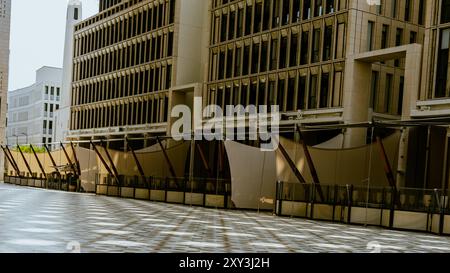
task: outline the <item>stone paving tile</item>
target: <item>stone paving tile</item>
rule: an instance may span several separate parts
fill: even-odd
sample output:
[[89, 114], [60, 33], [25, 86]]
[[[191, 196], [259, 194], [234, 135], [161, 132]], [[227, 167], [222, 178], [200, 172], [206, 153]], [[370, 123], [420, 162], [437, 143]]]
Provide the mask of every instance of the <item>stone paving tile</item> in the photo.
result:
[[353, 226], [300, 219], [276, 217], [270, 214], [236, 210], [228, 211], [153, 202], [97, 196], [89, 194], [77, 194], [20, 187], [0, 183], [0, 253], [22, 252], [33, 253], [39, 252], [52, 253], [70, 252], [79, 248], [81, 252], [104, 253], [138, 252], [149, 253], [202, 253], [206, 252], [219, 253], [235, 252], [274, 253], [322, 253], [371, 252], [378, 246], [381, 252], [450, 252], [450, 238], [420, 233], [394, 231], [378, 228]]

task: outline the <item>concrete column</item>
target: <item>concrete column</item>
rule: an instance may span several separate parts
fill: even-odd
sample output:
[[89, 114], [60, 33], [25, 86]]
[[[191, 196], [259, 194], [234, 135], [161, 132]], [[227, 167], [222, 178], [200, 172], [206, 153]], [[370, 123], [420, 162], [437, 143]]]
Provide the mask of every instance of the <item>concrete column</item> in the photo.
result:
[[[371, 63], [358, 61], [351, 57], [346, 61], [346, 69], [344, 87], [344, 111], [343, 116], [345, 123], [354, 123], [367, 122], [369, 117], [370, 85], [370, 81], [372, 69]], [[345, 131], [344, 144], [345, 148], [364, 145], [366, 144], [367, 131], [366, 128], [350, 128]]]
[[[402, 120], [411, 120], [411, 112], [416, 109], [417, 101], [419, 96], [420, 88], [421, 65], [422, 53], [422, 45], [416, 44], [408, 46], [406, 53], [404, 80], [405, 83], [404, 88], [403, 107], [402, 114]], [[409, 140], [409, 128], [403, 128], [399, 144], [399, 150], [397, 171], [397, 175], [396, 179], [397, 183], [397, 187], [405, 187], [405, 177], [407, 165]]]

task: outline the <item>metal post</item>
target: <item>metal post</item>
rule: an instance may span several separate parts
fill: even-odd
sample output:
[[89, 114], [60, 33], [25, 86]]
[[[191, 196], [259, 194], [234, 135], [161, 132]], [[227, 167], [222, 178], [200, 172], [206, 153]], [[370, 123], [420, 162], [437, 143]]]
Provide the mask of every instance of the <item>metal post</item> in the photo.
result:
[[30, 143], [30, 147], [36, 159], [36, 161], [37, 161], [40, 168], [43, 176], [45, 177], [43, 178], [47, 178], [46, 175], [45, 171], [42, 164], [41, 163], [32, 145]]
[[98, 157], [99, 157], [102, 163], [110, 175], [115, 178], [117, 183], [119, 184], [119, 180], [111, 170], [106, 162], [98, 150], [95, 144], [91, 141], [90, 142], [91, 144]]
[[17, 147], [21, 155], [28, 170], [31, 177], [33, 176], [32, 173], [30, 166], [23, 153], [21, 150], [20, 146], [18, 144]]
[[322, 201], [325, 201], [321, 186], [320, 187], [320, 182], [317, 171], [316, 169], [307, 145], [302, 134], [300, 127], [296, 124], [295, 125], [295, 126], [299, 134], [300, 140], [302, 144], [306, 159], [308, 165], [312, 176], [313, 180], [317, 187], [315, 187], [317, 190]]
[[20, 171], [13, 158], [11, 158], [6, 149], [2, 146], [1, 147], [2, 149], [5, 155], [5, 156], [12, 166], [14, 170], [15, 170], [18, 177], [22, 176], [20, 175]]
[[61, 147], [69, 164], [71, 168], [74, 172], [76, 175], [77, 171], [72, 162], [62, 142], [60, 142]]
[[71, 143], [70, 141], [71, 147], [73, 152], [76, 165], [77, 169], [78, 175], [81, 176], [81, 169], [79, 161], [76, 153], [75, 148], [72, 141]]
[[176, 174], [172, 164], [168, 156], [164, 147], [163, 146], [159, 137], [156, 138], [161, 148], [166, 161], [169, 166], [169, 170], [173, 178], [176, 178]]
[[138, 170], [140, 174], [143, 179], [144, 184], [146, 180], [146, 179], [145, 175], [144, 170], [138, 159], [136, 154], [134, 150], [129, 143], [127, 137], [126, 140], [125, 139], [127, 149], [131, 151], [133, 157], [138, 168]]
[[[110, 162], [112, 170], [113, 170], [115, 176], [118, 183], [119, 188], [121, 186], [120, 183], [119, 174], [110, 155], [108, 151], [107, 147], [103, 147], [105, 151], [107, 157]], [[103, 140], [101, 140], [101, 144], [103, 144]]]

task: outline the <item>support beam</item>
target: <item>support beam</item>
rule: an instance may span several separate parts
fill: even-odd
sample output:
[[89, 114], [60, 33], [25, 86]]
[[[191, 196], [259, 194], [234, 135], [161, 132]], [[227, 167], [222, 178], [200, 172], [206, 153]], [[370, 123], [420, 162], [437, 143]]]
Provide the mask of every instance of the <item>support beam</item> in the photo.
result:
[[43, 167], [43, 166], [40, 161], [32, 145], [30, 143], [30, 147], [35, 157], [37, 162], [38, 162], [39, 167], [44, 178], [47, 178], [46, 173]]
[[19, 145], [17, 145], [17, 147], [21, 155], [28, 170], [30, 175], [32, 176], [32, 171], [29, 164], [28, 163], [28, 162], [25, 157]]
[[17, 163], [14, 158], [14, 157], [11, 152], [8, 146], [6, 145], [5, 147], [7, 151], [8, 152], [10, 157], [14, 163], [17, 169], [20, 173], [20, 169]]
[[384, 163], [384, 167], [386, 175], [387, 178], [390, 186], [394, 189], [394, 190], [396, 194], [397, 190], [396, 184], [391, 165], [387, 156], [385, 148], [383, 143], [380, 137], [378, 136], [377, 135], [376, 140], [379, 145], [380, 151], [381, 160], [382, 159]]
[[[114, 163], [108, 151], [107, 147], [103, 147], [105, 151], [107, 157], [111, 165], [111, 167], [113, 171], [117, 181], [120, 186], [119, 174], [115, 165], [114, 164]], [[104, 143], [102, 139], [101, 142], [102, 145]]]
[[168, 156], [164, 147], [163, 146], [161, 141], [159, 137], [156, 138], [161, 148], [166, 161], [169, 167], [169, 170], [173, 178], [175, 178], [177, 177], [175, 171], [171, 162]]
[[81, 168], [76, 152], [75, 148], [72, 141], [71, 143], [70, 141], [71, 147], [73, 152], [76, 165], [77, 172], [78, 176], [81, 176]]
[[91, 141], [90, 140], [91, 145], [92, 145], [94, 150], [109, 174], [110, 174], [112, 178], [113, 176], [118, 184], [120, 183], [118, 177], [116, 177], [114, 173], [113, 173], [108, 165], [98, 150], [95, 144]]
[[50, 158], [53, 165], [54, 170], [55, 169], [59, 176], [61, 176], [61, 174], [58, 168], [57, 167], [56, 161], [54, 159], [52, 155], [50, 150], [46, 144], [44, 144], [44, 146]]
[[125, 141], [126, 143], [127, 149], [131, 151], [132, 154], [136, 164], [138, 168], [138, 170], [140, 174], [143, 179], [144, 183], [146, 180], [145, 173], [143, 168], [138, 159], [136, 154], [134, 150], [129, 144], [127, 137]]
[[322, 200], [324, 200], [324, 196], [322, 190], [320, 186], [320, 182], [317, 171], [316, 169], [307, 145], [305, 141], [302, 133], [300, 127], [296, 126], [305, 155], [307, 162], [309, 168], [315, 185], [316, 185], [319, 195], [320, 196]]
[[1, 147], [2, 149], [5, 155], [5, 156], [12, 166], [16, 172], [17, 176], [21, 177], [20, 171], [15, 161], [14, 162], [14, 158], [10, 157], [10, 155], [6, 149], [2, 146]]
[[198, 150], [204, 166], [211, 178], [213, 177], [213, 175], [205, 156], [202, 148], [200, 145], [201, 144], [196, 143], [196, 147]]
[[69, 164], [71, 168], [74, 172], [76, 175], [77, 171], [72, 162], [62, 142], [60, 142], [61, 147], [65, 155], [66, 159], [67, 159]]
[[306, 185], [307, 183], [306, 181], [297, 167], [290, 157], [289, 155], [281, 143], [279, 143], [279, 149], [282, 154], [287, 162], [289, 166], [294, 173], [296, 177], [300, 183]]

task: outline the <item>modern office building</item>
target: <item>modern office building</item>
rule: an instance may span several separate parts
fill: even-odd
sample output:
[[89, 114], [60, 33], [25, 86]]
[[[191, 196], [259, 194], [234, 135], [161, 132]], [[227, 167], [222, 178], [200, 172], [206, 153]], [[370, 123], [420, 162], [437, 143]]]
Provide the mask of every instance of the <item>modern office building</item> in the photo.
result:
[[[7, 105], [8, 78], [9, 62], [9, 52], [10, 30], [11, 2], [10, 0], [1, 0], [0, 3], [0, 143], [4, 145], [5, 139]], [[4, 158], [3, 155], [0, 159], [0, 166], [4, 166]], [[0, 168], [0, 179], [3, 179], [3, 168]]]
[[68, 134], [69, 128], [71, 98], [70, 94], [71, 92], [73, 69], [73, 36], [75, 24], [79, 23], [82, 19], [82, 3], [78, 0], [72, 0], [68, 3], [66, 19], [66, 27], [64, 49], [63, 72], [62, 76], [61, 99], [60, 109], [55, 112], [55, 125], [54, 136], [53, 138], [55, 142], [60, 142], [65, 140]]
[[192, 87], [191, 94], [194, 89], [201, 95], [202, 69], [207, 59], [202, 59], [203, 50], [201, 46], [207, 26], [203, 23], [207, 15], [207, 6], [203, 0], [194, 0], [182, 1], [168, 0], [162, 1], [100, 1], [100, 9], [98, 14], [81, 22], [75, 26], [74, 41], [74, 60], [72, 92], [72, 101], [69, 139], [90, 139], [100, 137], [123, 137], [127, 135], [143, 136], [148, 135], [166, 135], [168, 131], [171, 96], [178, 87], [197, 83], [197, 87]]
[[54, 114], [59, 109], [61, 101], [61, 93], [62, 69], [51, 67], [43, 67], [36, 71], [36, 81], [32, 86], [8, 92], [8, 116], [7, 139], [8, 145], [26, 145], [31, 143], [37, 145], [48, 144], [53, 142], [53, 133], [55, 126]]
[[[100, 13], [76, 25], [73, 76], [70, 139], [82, 140], [103, 138], [108, 139], [143, 136], [170, 136], [171, 108], [181, 103], [192, 107], [194, 97], [201, 96], [204, 105], [279, 105], [281, 112], [282, 145], [292, 148], [287, 153], [293, 164], [286, 164], [287, 158], [277, 151], [270, 155], [270, 162], [258, 161], [262, 154], [254, 153], [254, 158], [247, 158], [258, 143], [246, 142], [238, 149], [235, 142], [226, 142], [227, 162], [235, 174], [222, 174], [233, 178], [233, 189], [239, 188], [239, 183], [259, 177], [262, 167], [267, 184], [278, 180], [297, 181], [293, 165], [312, 183], [309, 168], [293, 143], [300, 137], [295, 126], [321, 126], [320, 130], [306, 130], [302, 136], [309, 147], [328, 150], [337, 156], [359, 147], [369, 147], [377, 136], [394, 144], [387, 148], [385, 162], [390, 164], [396, 185], [400, 187], [448, 188], [448, 116], [450, 112], [448, 74], [448, 48], [450, 1], [407, 0], [403, 1], [329, 0], [296, 1], [292, 0], [124, 1], [101, 1]], [[320, 177], [328, 183], [363, 183], [367, 177], [354, 169], [367, 171], [366, 161], [357, 156], [348, 162], [331, 163], [317, 156], [314, 160]], [[382, 160], [375, 160], [371, 182], [387, 186]], [[210, 149], [203, 144], [208, 154], [219, 154], [220, 145]], [[123, 149], [122, 143], [110, 142], [110, 149]], [[284, 170], [292, 170], [290, 175], [280, 175], [280, 164], [284, 164]], [[205, 156], [215, 164], [224, 162], [210, 155]], [[371, 134], [370, 124], [375, 120], [379, 127]], [[241, 171], [249, 174], [248, 180], [239, 175]], [[142, 141], [141, 148], [154, 144]], [[334, 178], [329, 178], [330, 168], [336, 174]]]

